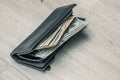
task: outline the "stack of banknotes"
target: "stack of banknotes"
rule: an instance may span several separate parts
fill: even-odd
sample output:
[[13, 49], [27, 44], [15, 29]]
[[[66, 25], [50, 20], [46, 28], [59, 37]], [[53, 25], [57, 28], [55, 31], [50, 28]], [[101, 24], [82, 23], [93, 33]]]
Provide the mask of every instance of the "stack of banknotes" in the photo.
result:
[[84, 21], [76, 17], [72, 16], [70, 17], [64, 22], [60, 25], [59, 26], [48, 38], [41, 43], [38, 44], [35, 48], [35, 50], [38, 50], [38, 53], [35, 54], [35, 56], [40, 58], [44, 58], [48, 56], [53, 52], [61, 45], [69, 39], [74, 35], [77, 33], [87, 25], [87, 22]]

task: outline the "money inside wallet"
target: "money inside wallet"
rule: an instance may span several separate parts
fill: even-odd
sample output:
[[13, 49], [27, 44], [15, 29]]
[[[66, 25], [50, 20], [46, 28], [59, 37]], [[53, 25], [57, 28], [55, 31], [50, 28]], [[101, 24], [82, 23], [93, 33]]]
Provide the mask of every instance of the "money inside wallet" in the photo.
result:
[[81, 29], [85, 27], [87, 24], [85, 21], [78, 19], [80, 18], [74, 17], [73, 15], [71, 16], [57, 28], [48, 38], [41, 43], [36, 46], [35, 49], [36, 50], [38, 50], [38, 53], [35, 54], [35, 56], [41, 58], [45, 58], [49, 56], [50, 54], [56, 50], [58, 46], [59, 46], [64, 42], [66, 41], [74, 35]]

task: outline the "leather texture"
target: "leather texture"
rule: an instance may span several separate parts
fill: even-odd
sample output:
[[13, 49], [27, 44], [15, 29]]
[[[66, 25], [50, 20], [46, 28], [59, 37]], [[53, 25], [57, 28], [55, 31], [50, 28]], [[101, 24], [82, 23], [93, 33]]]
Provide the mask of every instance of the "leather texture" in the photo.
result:
[[72, 13], [72, 10], [74, 6], [75, 8], [76, 4], [71, 4], [69, 5], [57, 8], [46, 18], [40, 26], [38, 26], [38, 28], [34, 31], [19, 45], [15, 48], [11, 54], [11, 57], [17, 62], [30, 67], [35, 68], [39, 70], [44, 70], [42, 71], [50, 69], [50, 65], [52, 61], [53, 61], [55, 56], [58, 52], [63, 46], [63, 45], [68, 41], [64, 42], [64, 44], [60, 45], [54, 52], [47, 57], [43, 59], [41, 59], [37, 57], [34, 56], [36, 55], [32, 54], [37, 52], [39, 51], [34, 50], [35, 47], [49, 36], [57, 29], [59, 25], [67, 19]]

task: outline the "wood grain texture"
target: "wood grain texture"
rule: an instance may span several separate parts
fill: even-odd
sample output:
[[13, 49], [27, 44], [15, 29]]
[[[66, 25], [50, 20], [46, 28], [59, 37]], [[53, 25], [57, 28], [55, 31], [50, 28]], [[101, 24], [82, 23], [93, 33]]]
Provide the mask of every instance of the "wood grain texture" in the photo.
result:
[[[10, 79], [13, 80], [74, 80], [120, 80], [120, 4], [119, 6], [120, 0], [0, 0], [0, 79], [2, 80], [6, 80]], [[72, 3], [76, 3], [78, 4], [76, 8], [74, 10], [74, 15], [87, 18], [86, 19], [89, 24], [88, 26], [83, 33], [78, 34], [65, 45], [65, 46], [59, 53], [56, 57], [56, 59], [52, 65], [52, 67], [51, 71], [46, 72], [42, 72], [19, 64], [12, 60], [10, 56], [11, 51], [19, 44], [34, 30], [35, 30], [42, 21], [57, 7], [69, 4], [71, 4]]]

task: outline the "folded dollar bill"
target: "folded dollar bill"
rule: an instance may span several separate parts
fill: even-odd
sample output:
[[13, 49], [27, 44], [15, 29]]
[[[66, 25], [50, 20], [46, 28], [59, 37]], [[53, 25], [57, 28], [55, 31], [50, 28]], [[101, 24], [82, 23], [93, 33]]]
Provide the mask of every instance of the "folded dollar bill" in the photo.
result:
[[[53, 45], [55, 43], [55, 45], [51, 47], [48, 48], [43, 48], [41, 49], [39, 48], [39, 46], [37, 48], [39, 50], [39, 52], [35, 54], [36, 57], [45, 58], [46, 56], [48, 56], [58, 48], [58, 46], [62, 45], [64, 42], [71, 38], [73, 35], [75, 35], [77, 32], [79, 32], [80, 30], [88, 24], [85, 21], [83, 21], [77, 18], [74, 18], [74, 20], [72, 18], [74, 17], [71, 18], [72, 21], [69, 22], [72, 22], [70, 26], [68, 25], [67, 26], [69, 26], [66, 31], [64, 30], [63, 31], [65, 31], [63, 35], [62, 34], [58, 36], [61, 37], [61, 39], [59, 39], [59, 42], [57, 41], [57, 45], [56, 45], [56, 42], [54, 40]], [[70, 23], [69, 23], [70, 24]], [[60, 28], [60, 27], [59, 27]], [[61, 28], [62, 28], [62, 27]], [[62, 37], [61, 37], [62, 36]]]
[[52, 33], [49, 37], [37, 46], [36, 49], [40, 49], [49, 48], [57, 45], [63, 35], [68, 28], [71, 22], [73, 21], [74, 17], [75, 16], [72, 16], [70, 17], [58, 27], [58, 29]]

